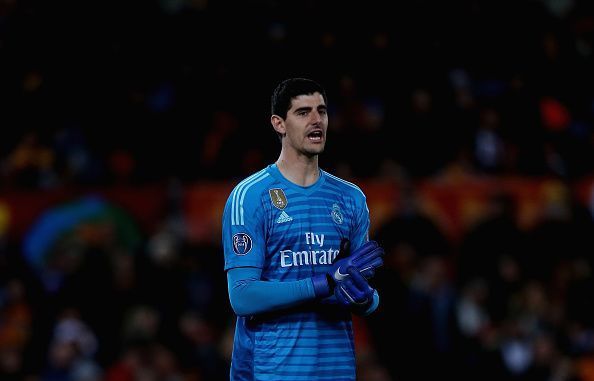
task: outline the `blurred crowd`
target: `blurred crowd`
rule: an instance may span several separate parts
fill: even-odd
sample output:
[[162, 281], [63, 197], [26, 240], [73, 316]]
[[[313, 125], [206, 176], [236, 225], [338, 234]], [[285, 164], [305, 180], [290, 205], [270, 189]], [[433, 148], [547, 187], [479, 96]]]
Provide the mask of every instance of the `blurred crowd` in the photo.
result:
[[[257, 1], [238, 4], [190, 0], [60, 5], [32, 1], [4, 1], [0, 9], [0, 96], [3, 106], [3, 138], [0, 144], [0, 181], [3, 186], [46, 188], [75, 184], [107, 184], [120, 181], [147, 182], [175, 174], [185, 180], [238, 178], [274, 160], [279, 145], [269, 123], [269, 96], [276, 82], [290, 76], [311, 76], [327, 88], [331, 108], [328, 153], [321, 160], [322, 167], [355, 177], [432, 176], [456, 167], [481, 174], [555, 175], [571, 180], [593, 172], [594, 79], [592, 3], [586, 0], [533, 0], [494, 2], [471, 0], [447, 4], [436, 1], [410, 2], [393, 9], [378, 1], [359, 3], [324, 1], [301, 4], [304, 13], [315, 13], [317, 22], [305, 23], [293, 11], [293, 3]], [[233, 5], [238, 12], [226, 12]]]
[[[378, 312], [356, 322], [359, 371], [361, 381], [427, 380], [446, 375], [463, 380], [594, 381], [594, 201], [587, 206], [571, 192], [573, 183], [594, 177], [594, 2], [583, 0], [462, 1], [458, 2], [421, 1], [396, 4], [326, 1], [312, 2], [174, 0], [86, 3], [0, 0], [0, 92], [2, 136], [0, 143], [0, 201], [5, 192], [39, 192], [131, 185], [136, 187], [179, 180], [179, 188], [198, 183], [236, 181], [275, 160], [280, 146], [269, 124], [269, 96], [276, 82], [290, 76], [310, 76], [326, 86], [329, 98], [330, 127], [326, 152], [320, 157], [321, 168], [353, 181], [395, 181], [404, 195], [399, 212], [376, 228], [376, 239], [386, 247], [386, 264], [376, 280], [382, 299]], [[40, 268], [25, 259], [21, 238], [11, 236], [0, 202], [0, 379], [36, 381], [227, 380], [234, 319], [228, 301], [220, 247], [213, 243], [189, 240], [178, 193], [170, 192], [167, 212], [154, 230], [143, 231], [141, 245], [122, 246], [108, 227], [88, 227], [52, 248]], [[560, 183], [532, 226], [519, 225], [516, 200], [511, 194], [493, 193], [484, 213], [454, 242], [417, 197], [416, 184], [427, 179], [507, 178], [554, 179]]]

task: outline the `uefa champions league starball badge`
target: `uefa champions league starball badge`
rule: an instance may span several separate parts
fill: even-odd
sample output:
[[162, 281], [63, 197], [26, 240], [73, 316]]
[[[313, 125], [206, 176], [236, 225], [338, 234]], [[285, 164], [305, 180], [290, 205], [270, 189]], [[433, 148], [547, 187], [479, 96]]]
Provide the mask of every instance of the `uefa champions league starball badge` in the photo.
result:
[[252, 246], [252, 239], [248, 234], [244, 233], [237, 233], [232, 237], [233, 247], [234, 252], [238, 255], [245, 255], [251, 250]]

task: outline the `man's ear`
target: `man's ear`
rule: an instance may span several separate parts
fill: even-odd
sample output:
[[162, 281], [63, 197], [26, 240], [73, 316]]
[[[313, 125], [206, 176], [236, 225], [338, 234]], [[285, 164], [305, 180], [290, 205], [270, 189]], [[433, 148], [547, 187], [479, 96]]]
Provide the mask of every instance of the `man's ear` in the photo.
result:
[[278, 134], [285, 135], [286, 133], [286, 129], [284, 123], [284, 119], [277, 115], [272, 115], [271, 118], [271, 123], [274, 129]]

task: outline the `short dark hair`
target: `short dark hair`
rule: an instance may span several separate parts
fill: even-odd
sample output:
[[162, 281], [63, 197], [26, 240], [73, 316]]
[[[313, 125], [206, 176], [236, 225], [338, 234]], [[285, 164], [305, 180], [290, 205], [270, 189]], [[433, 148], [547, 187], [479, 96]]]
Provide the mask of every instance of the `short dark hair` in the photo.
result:
[[274, 90], [271, 99], [271, 111], [272, 115], [277, 115], [285, 119], [290, 108], [292, 99], [302, 95], [309, 95], [317, 92], [322, 95], [325, 103], [327, 103], [327, 97], [324, 88], [319, 84], [311, 79], [301, 78], [292, 78], [281, 81]]

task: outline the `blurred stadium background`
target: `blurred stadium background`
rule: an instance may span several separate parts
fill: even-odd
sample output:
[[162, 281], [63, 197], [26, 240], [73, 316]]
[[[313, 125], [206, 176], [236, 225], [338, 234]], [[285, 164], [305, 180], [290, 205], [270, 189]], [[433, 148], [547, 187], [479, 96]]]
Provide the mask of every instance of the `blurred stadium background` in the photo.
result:
[[360, 381], [429, 380], [444, 376], [459, 380], [594, 380], [594, 3], [588, 0], [442, 1], [381, 2], [160, 0], [156, 1], [49, 2], [30, 0], [0, 0], [0, 379], [34, 381], [227, 380], [234, 317], [228, 303], [220, 242], [220, 214], [227, 194], [239, 179], [275, 160], [280, 146], [269, 124], [269, 96], [277, 81], [292, 76], [312, 77], [327, 87], [330, 105], [330, 139], [320, 163], [323, 168], [360, 184], [367, 194], [372, 217], [372, 235], [387, 248], [386, 266], [376, 280], [383, 301], [375, 315], [355, 319]]

